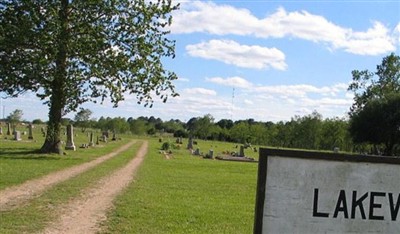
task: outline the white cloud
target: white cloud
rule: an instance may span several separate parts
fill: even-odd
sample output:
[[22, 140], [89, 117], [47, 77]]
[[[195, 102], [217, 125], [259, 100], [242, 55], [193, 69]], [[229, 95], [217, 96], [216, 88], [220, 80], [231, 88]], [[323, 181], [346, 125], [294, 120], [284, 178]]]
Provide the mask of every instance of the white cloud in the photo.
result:
[[253, 86], [252, 83], [251, 83], [244, 79], [240, 77], [234, 77], [224, 78], [226, 79], [219, 77], [214, 77], [210, 78], [206, 78], [206, 81], [226, 86], [234, 87], [239, 88], [250, 88]]
[[182, 9], [174, 13], [174, 18], [171, 30], [175, 34], [200, 32], [218, 35], [250, 35], [261, 38], [267, 38], [271, 37], [275, 38], [292, 37], [325, 44], [331, 49], [342, 49], [347, 52], [355, 54], [366, 55], [377, 55], [384, 54], [396, 50], [396, 43], [399, 43], [400, 39], [396, 31], [400, 30], [400, 24], [394, 29], [392, 35], [389, 29], [379, 22], [373, 22], [372, 27], [363, 32], [357, 32], [350, 28], [340, 26], [331, 22], [323, 16], [312, 14], [306, 11], [298, 11], [288, 12], [283, 8], [279, 8], [272, 14], [264, 18], [258, 18], [252, 14], [249, 10], [242, 8], [237, 8], [224, 4], [217, 4], [212, 2], [192, 1], [182, 3]]
[[184, 89], [183, 92], [190, 95], [202, 95], [215, 96], [217, 95], [216, 91], [208, 89], [200, 88], [187, 88], [189, 89]]
[[239, 67], [261, 69], [272, 67], [272, 68], [280, 70], [285, 70], [287, 66], [285, 62], [285, 54], [276, 48], [269, 48], [258, 46], [243, 45], [231, 40], [209, 40], [211, 41], [186, 46], [186, 50], [191, 56], [217, 60], [225, 63], [234, 65]]

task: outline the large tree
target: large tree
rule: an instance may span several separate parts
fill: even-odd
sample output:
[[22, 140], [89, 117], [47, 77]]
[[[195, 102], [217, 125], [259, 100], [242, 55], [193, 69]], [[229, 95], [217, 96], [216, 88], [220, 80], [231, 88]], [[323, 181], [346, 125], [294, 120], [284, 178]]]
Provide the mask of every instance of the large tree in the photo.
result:
[[400, 57], [393, 53], [384, 57], [381, 64], [377, 66], [376, 72], [371, 72], [367, 70], [361, 71], [356, 70], [352, 72], [353, 81], [348, 88], [355, 93], [354, 103], [350, 111], [350, 132], [355, 142], [360, 143], [364, 142], [372, 144], [376, 146], [380, 144], [384, 144], [384, 153], [390, 155], [394, 153], [396, 144], [400, 144], [399, 139], [400, 125], [399, 107], [400, 97]]
[[175, 74], [166, 70], [162, 64], [162, 57], [174, 57], [174, 41], [166, 37], [169, 32], [167, 28], [171, 23], [171, 12], [178, 8], [168, 0], [54, 0], [6, 0], [0, 2], [0, 90], [13, 98], [27, 91], [32, 91], [49, 106], [49, 118], [46, 139], [40, 151], [60, 153], [60, 123], [62, 116], [71, 111], [75, 111], [80, 104], [90, 101], [95, 102], [110, 99], [115, 106], [124, 99], [125, 94], [135, 94], [139, 104], [152, 105], [153, 101], [152, 96], [156, 95], [164, 101], [170, 96], [176, 95], [172, 81], [177, 78]]

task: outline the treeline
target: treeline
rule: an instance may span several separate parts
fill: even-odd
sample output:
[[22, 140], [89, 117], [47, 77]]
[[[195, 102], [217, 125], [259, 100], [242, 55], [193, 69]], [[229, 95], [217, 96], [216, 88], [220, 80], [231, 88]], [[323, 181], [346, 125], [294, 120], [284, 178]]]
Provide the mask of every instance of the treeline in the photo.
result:
[[175, 137], [187, 137], [191, 136], [199, 139], [224, 141], [240, 143], [247, 143], [279, 147], [311, 149], [326, 150], [331, 150], [336, 147], [346, 151], [354, 151], [351, 137], [348, 130], [348, 120], [337, 118], [324, 119], [319, 113], [315, 112], [309, 115], [293, 117], [290, 121], [270, 122], [262, 122], [252, 119], [233, 121], [229, 119], [222, 119], [216, 122], [210, 114], [200, 117], [194, 117], [185, 123], [177, 119], [173, 119], [166, 121], [153, 117], [123, 118], [119, 117], [115, 118], [109, 118], [102, 117], [98, 120], [78, 121], [73, 124], [77, 127], [81, 127], [83, 130], [89, 127], [104, 130], [114, 131], [121, 133], [131, 133], [137, 135], [152, 135], [169, 134]]

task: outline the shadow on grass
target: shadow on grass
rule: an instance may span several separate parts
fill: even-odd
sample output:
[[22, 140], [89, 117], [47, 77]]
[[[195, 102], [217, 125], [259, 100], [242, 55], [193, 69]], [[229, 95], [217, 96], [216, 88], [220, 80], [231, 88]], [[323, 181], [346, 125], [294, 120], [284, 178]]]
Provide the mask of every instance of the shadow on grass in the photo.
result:
[[61, 159], [60, 155], [42, 154], [40, 153], [39, 149], [32, 150], [24, 149], [19, 149], [8, 147], [10, 148], [2, 148], [0, 151], [0, 159], [23, 159], [44, 160], [59, 160]]

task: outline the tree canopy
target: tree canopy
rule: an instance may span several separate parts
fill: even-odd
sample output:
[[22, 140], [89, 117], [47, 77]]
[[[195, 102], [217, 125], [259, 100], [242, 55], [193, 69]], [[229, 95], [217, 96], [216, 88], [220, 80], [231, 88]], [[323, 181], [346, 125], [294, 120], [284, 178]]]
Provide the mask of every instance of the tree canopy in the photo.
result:
[[88, 1], [66, 0], [38, 1], [28, 0], [9, 0], [0, 2], [0, 90], [13, 98], [27, 91], [32, 91], [49, 106], [49, 120], [46, 139], [41, 152], [60, 152], [60, 124], [62, 116], [71, 111], [75, 111], [81, 104], [89, 101], [102, 102], [109, 98], [116, 107], [126, 94], [136, 95], [138, 103], [151, 106], [153, 102], [153, 96], [158, 96], [165, 102], [169, 96], [176, 96], [172, 82], [177, 78], [175, 74], [165, 69], [161, 61], [163, 57], [174, 57], [174, 41], [167, 38], [169, 32], [167, 28], [172, 20], [171, 12], [178, 8], [168, 0], [149, 1], [145, 0], [116, 0], [108, 1], [96, 0]]
[[[348, 89], [355, 92], [354, 103], [350, 111], [350, 132], [355, 143], [369, 143], [374, 145], [375, 153], [383, 153], [387, 155], [394, 155], [396, 151], [396, 147], [400, 147], [400, 57], [393, 54], [384, 57], [381, 64], [377, 66], [377, 71], [374, 73], [367, 70], [361, 71], [356, 70], [352, 72], [353, 80]], [[383, 147], [382, 152], [379, 152], [378, 147]]]

